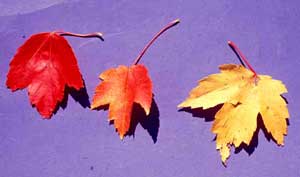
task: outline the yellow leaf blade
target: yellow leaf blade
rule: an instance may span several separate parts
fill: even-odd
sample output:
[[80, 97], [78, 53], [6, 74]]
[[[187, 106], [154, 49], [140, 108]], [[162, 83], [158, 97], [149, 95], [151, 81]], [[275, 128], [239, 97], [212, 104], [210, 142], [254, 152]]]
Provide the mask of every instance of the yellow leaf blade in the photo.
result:
[[240, 65], [226, 64], [219, 66], [221, 73], [211, 75], [199, 81], [199, 85], [190, 92], [189, 96], [185, 101], [178, 105], [178, 107], [186, 107], [197, 108], [201, 107], [204, 109], [210, 108], [218, 105], [223, 104], [220, 110], [216, 113], [214, 122], [211, 131], [216, 134], [216, 147], [220, 152], [223, 163], [225, 163], [230, 154], [230, 146], [238, 147], [243, 143], [249, 145], [257, 128], [257, 118], [259, 114], [262, 116], [263, 122], [267, 130], [272, 136], [278, 145], [283, 145], [284, 136], [287, 134], [287, 124], [286, 120], [289, 116], [287, 104], [281, 95], [287, 92], [287, 89], [281, 81], [275, 80], [271, 77], [266, 75], [259, 75], [255, 78], [253, 72]]

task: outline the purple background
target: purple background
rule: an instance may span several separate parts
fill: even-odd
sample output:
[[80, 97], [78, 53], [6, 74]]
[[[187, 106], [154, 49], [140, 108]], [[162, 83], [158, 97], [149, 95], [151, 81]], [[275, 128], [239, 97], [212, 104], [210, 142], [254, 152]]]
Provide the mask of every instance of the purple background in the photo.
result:
[[[299, 1], [282, 1], [278, 0], [252, 1], [247, 2], [222, 0], [188, 1], [180, 0], [158, 1], [128, 1], [124, 0], [114, 1], [59, 0], [0, 0], [0, 80], [0, 177], [11, 177], [152, 177], [156, 176], [167, 177], [225, 176], [252, 177], [273, 177], [278, 176], [295, 177], [300, 175], [300, 121], [299, 116], [300, 96], [299, 92], [300, 60], [299, 56], [300, 46], [300, 19]], [[113, 128], [107, 121], [108, 111], [91, 111], [83, 107], [70, 96], [66, 110], [60, 109], [50, 121], [42, 120], [37, 111], [30, 106], [26, 89], [12, 93], [4, 86], [9, 63], [17, 48], [32, 34], [60, 29], [67, 31], [84, 33], [98, 31], [104, 32], [105, 43], [95, 39], [84, 39], [67, 37], [75, 52], [90, 98], [93, 94], [95, 86], [99, 83], [98, 76], [103, 70], [123, 64], [130, 65], [148, 40], [163, 26], [176, 18], [180, 18], [182, 23], [171, 29], [156, 42], [145, 55], [141, 62], [147, 66], [154, 85], [155, 98], [160, 114], [160, 125], [157, 140], [155, 145], [148, 133], [141, 125], [137, 126], [134, 137], [129, 135], [122, 142]], [[266, 139], [261, 130], [259, 134], [258, 146], [250, 156], [243, 150], [237, 154], [232, 153], [226, 168], [222, 165], [219, 154], [215, 149], [214, 135], [210, 132], [211, 122], [206, 122], [185, 112], [178, 112], [176, 106], [187, 96], [189, 91], [197, 84], [197, 80], [207, 75], [218, 72], [218, 65], [225, 63], [240, 63], [227, 44], [227, 40], [235, 41], [248, 58], [258, 73], [270, 75], [284, 82], [290, 92], [284, 96], [289, 100], [290, 122], [289, 133], [285, 140], [285, 147], [279, 147], [273, 142]]]

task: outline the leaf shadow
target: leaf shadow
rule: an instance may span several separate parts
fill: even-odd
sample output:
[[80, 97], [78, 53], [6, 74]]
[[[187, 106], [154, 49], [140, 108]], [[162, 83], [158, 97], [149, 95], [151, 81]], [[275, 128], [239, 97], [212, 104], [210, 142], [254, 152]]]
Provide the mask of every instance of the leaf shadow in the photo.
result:
[[73, 89], [75, 88], [71, 88], [67, 86], [66, 85], [64, 92], [64, 96], [61, 102], [57, 104], [57, 105], [54, 111], [53, 110], [53, 115], [55, 115], [59, 109], [59, 108], [66, 109], [69, 97], [69, 95], [84, 108], [90, 108], [90, 105], [89, 96], [86, 89], [85, 83], [84, 82], [84, 87], [79, 90]]
[[204, 122], [210, 122], [214, 120], [215, 115], [218, 111], [223, 105], [224, 104], [220, 104], [216, 106], [211, 108], [205, 109], [201, 108], [197, 108], [191, 109], [190, 107], [182, 108], [177, 111], [182, 112], [186, 112], [192, 114], [193, 117], [202, 118], [206, 121]]
[[[139, 105], [141, 104], [134, 103], [133, 106], [132, 115], [129, 129], [125, 136], [135, 136], [135, 131], [138, 124], [140, 124], [148, 133], [151, 137], [153, 141], [154, 145], [157, 141], [160, 123], [159, 118], [160, 115], [158, 107], [153, 97], [152, 100], [150, 111], [148, 116], [145, 112], [144, 109]], [[95, 108], [97, 109], [94, 110], [100, 111], [98, 110], [103, 110], [105, 111], [109, 109], [109, 104]], [[110, 122], [109, 120], [109, 124], [113, 126], [114, 122], [112, 119]]]
[[132, 119], [130, 123], [130, 127], [128, 133], [127, 131], [126, 135], [135, 137], [135, 131], [138, 124], [140, 124], [148, 133], [151, 137], [153, 141], [154, 144], [155, 142], [156, 144], [157, 140], [159, 129], [160, 124], [159, 117], [160, 116], [158, 107], [153, 97], [149, 115], [146, 115], [146, 114], [143, 108], [138, 104], [134, 103], [132, 115]]
[[77, 102], [84, 108], [90, 108], [90, 104], [91, 105], [89, 100], [89, 96], [87, 92], [85, 85], [84, 87], [79, 90], [77, 90], [73, 88], [67, 88], [69, 89], [69, 93], [73, 99]]
[[259, 131], [262, 129], [268, 141], [270, 141], [271, 137], [269, 134], [265, 133], [266, 131], [267, 132], [263, 123], [261, 116], [259, 115], [257, 119], [257, 127], [254, 133], [253, 134], [252, 138], [249, 144], [250, 145], [248, 145], [243, 142], [240, 146], [235, 148], [234, 153], [237, 154], [244, 150], [249, 156], [254, 153], [255, 150], [258, 146], [258, 139]]
[[287, 99], [288, 98], [286, 98], [282, 95], [281, 94], [282, 100], [283, 98], [286, 103], [286, 104], [290, 104], [289, 103]]

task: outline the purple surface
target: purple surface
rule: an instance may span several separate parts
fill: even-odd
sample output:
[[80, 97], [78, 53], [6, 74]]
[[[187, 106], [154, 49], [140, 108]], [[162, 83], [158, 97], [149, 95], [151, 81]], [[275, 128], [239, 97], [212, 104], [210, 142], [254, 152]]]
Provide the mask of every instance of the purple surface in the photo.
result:
[[[300, 175], [300, 123], [299, 116], [300, 96], [299, 91], [300, 61], [299, 57], [300, 45], [300, 19], [299, 1], [286, 1], [274, 0], [241, 2], [224, 0], [220, 1], [186, 1], [180, 0], [158, 1], [89, 1], [79, 0], [29, 1], [16, 1], [0, 0], [0, 76], [1, 80], [0, 91], [0, 177], [125, 177], [152, 177], [156, 176], [169, 177], [217, 176], [262, 177], [271, 177], [278, 176], [295, 177]], [[60, 29], [81, 33], [99, 31], [104, 32], [105, 42], [95, 39], [83, 39], [67, 37], [75, 51], [86, 85], [88, 94], [91, 98], [95, 87], [99, 82], [97, 75], [106, 69], [123, 64], [130, 65], [148, 40], [164, 25], [175, 18], [180, 18], [182, 23], [173, 28], [160, 38], [150, 49], [141, 62], [147, 66], [154, 85], [155, 98], [160, 114], [160, 125], [156, 144], [142, 126], [138, 125], [135, 132], [135, 137], [131, 136], [121, 141], [107, 121], [107, 111], [92, 111], [85, 109], [70, 96], [66, 110], [60, 109], [50, 121], [42, 120], [37, 111], [30, 106], [26, 90], [11, 93], [5, 86], [6, 75], [9, 63], [17, 48], [33, 33]], [[282, 80], [290, 92], [285, 95], [289, 102], [290, 120], [289, 133], [285, 140], [285, 147], [279, 147], [273, 142], [267, 140], [260, 130], [259, 135], [258, 146], [250, 156], [243, 150], [237, 154], [232, 153], [226, 169], [221, 163], [219, 153], [215, 148], [214, 135], [209, 131], [212, 124], [185, 112], [178, 112], [176, 107], [188, 94], [189, 90], [195, 86], [198, 79], [218, 71], [218, 65], [225, 63], [240, 63], [227, 44], [229, 39], [237, 43], [259, 73], [271, 75], [276, 79]]]

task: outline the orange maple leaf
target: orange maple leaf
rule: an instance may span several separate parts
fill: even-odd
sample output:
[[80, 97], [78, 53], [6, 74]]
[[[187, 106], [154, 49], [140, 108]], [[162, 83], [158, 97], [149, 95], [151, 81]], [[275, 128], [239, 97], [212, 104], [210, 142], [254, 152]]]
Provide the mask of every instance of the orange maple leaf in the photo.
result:
[[169, 24], [156, 34], [150, 42], [146, 46], [142, 51], [135, 61], [133, 65], [129, 67], [122, 65], [116, 68], [109, 69], [100, 74], [99, 78], [103, 81], [96, 88], [91, 107], [91, 109], [96, 109], [105, 105], [109, 105], [109, 120], [113, 122], [116, 129], [121, 139], [125, 136], [128, 131], [130, 127], [130, 123], [132, 118], [132, 111], [134, 103], [140, 104], [143, 109], [147, 115], [149, 115], [153, 96], [152, 91], [152, 83], [147, 71], [146, 67], [138, 63], [146, 51], [157, 38], [165, 31], [175, 25], [179, 23], [178, 19]]
[[189, 97], [178, 106], [181, 107], [190, 107], [191, 109], [201, 107], [205, 109], [211, 108], [223, 103], [223, 105], [220, 110], [216, 113], [214, 122], [211, 131], [216, 134], [216, 147], [220, 152], [224, 165], [230, 154], [230, 146], [238, 147], [243, 143], [249, 145], [252, 139], [253, 135], [257, 128], [257, 118], [260, 113], [263, 123], [268, 133], [270, 133], [278, 145], [284, 145], [284, 137], [287, 133], [287, 120], [289, 115], [286, 101], [280, 96], [288, 91], [281, 81], [272, 79], [272, 77], [265, 75], [257, 75], [247, 60], [234, 43], [229, 42], [229, 45], [238, 53], [250, 69], [246, 69], [243, 65], [227, 64], [221, 65], [220, 68], [221, 73], [211, 75], [199, 81], [199, 85], [191, 91]]
[[104, 81], [95, 88], [95, 93], [91, 107], [93, 109], [97, 108], [101, 106], [109, 104], [109, 120], [113, 120], [115, 127], [118, 131], [121, 139], [123, 138], [126, 133], [129, 129], [132, 110], [134, 102], [140, 104], [145, 111], [147, 116], [149, 114], [152, 101], [152, 83], [148, 75], [146, 67], [142, 65], [133, 65], [129, 67], [125, 66], [120, 66], [116, 68], [109, 69], [101, 74], [100, 74], [99, 78]]

